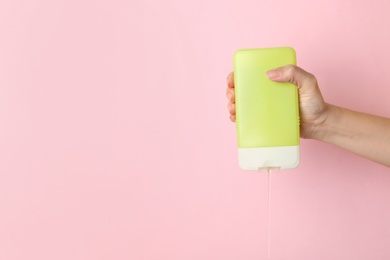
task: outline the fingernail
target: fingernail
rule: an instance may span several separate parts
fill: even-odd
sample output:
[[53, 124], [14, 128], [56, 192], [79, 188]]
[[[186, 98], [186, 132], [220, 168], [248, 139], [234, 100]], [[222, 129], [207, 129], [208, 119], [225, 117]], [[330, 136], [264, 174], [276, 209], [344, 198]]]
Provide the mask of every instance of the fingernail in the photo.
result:
[[268, 78], [273, 79], [277, 78], [279, 75], [278, 71], [276, 70], [270, 70], [266, 72], [266, 73], [268, 77]]

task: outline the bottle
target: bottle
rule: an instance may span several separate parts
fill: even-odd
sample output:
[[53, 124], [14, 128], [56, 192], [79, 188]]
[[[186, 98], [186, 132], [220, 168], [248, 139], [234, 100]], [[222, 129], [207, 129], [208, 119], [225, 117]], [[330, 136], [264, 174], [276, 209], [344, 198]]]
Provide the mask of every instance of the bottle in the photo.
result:
[[236, 124], [239, 167], [244, 170], [265, 170], [270, 168], [289, 169], [297, 167], [300, 161], [299, 154], [300, 135], [299, 128], [299, 117], [298, 90], [296, 86], [290, 83], [283, 83], [271, 81], [266, 75], [266, 71], [290, 64], [296, 65], [296, 54], [294, 49], [289, 47], [243, 49], [235, 52], [234, 57], [234, 73], [236, 112]]

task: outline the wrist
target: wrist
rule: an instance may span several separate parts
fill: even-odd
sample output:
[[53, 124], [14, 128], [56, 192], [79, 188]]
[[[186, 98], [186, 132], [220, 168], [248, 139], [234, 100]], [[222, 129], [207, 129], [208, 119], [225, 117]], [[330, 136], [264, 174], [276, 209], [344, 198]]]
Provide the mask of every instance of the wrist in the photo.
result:
[[338, 107], [324, 102], [324, 106], [322, 111], [315, 120], [310, 121], [308, 128], [311, 129], [308, 131], [309, 133], [306, 138], [321, 141], [326, 141], [329, 137], [331, 134], [332, 125], [336, 120], [337, 117], [340, 112]]

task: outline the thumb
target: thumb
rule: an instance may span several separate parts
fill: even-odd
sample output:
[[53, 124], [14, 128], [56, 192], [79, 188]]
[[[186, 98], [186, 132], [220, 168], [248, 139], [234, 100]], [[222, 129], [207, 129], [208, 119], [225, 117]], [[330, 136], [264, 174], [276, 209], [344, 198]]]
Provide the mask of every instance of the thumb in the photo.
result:
[[278, 82], [289, 82], [299, 87], [300, 87], [306, 83], [311, 83], [316, 78], [311, 74], [299, 67], [294, 65], [289, 65], [268, 71], [267, 70], [267, 75], [270, 80]]

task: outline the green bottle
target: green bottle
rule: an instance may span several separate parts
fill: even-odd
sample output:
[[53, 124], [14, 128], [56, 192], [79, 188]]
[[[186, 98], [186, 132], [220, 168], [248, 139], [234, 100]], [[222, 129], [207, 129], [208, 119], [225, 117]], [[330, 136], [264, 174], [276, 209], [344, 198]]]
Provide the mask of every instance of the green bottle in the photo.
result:
[[297, 167], [299, 163], [299, 146], [300, 142], [298, 92], [297, 87], [290, 83], [280, 83], [272, 81], [267, 77], [266, 71], [290, 64], [296, 65], [296, 59], [295, 50], [290, 47], [273, 48], [245, 49], [237, 51], [234, 56], [234, 73], [236, 108], [236, 123], [239, 165], [244, 170], [259, 170], [271, 168], [287, 169]]

